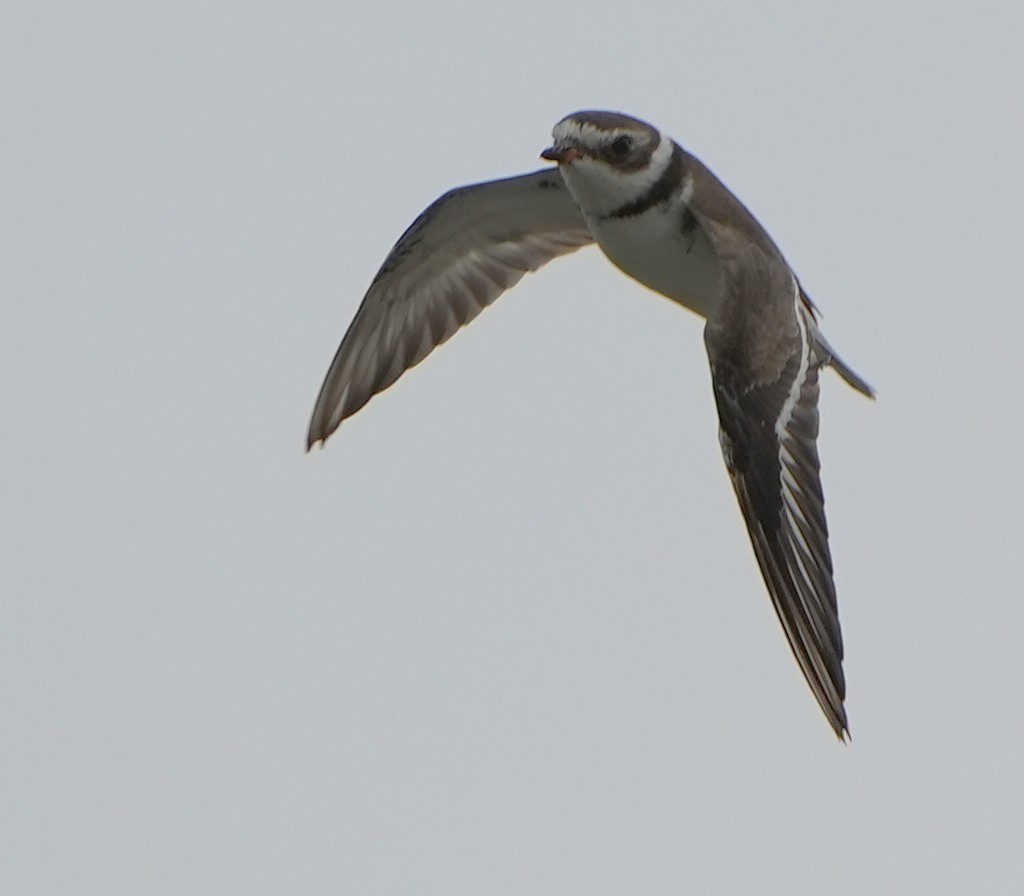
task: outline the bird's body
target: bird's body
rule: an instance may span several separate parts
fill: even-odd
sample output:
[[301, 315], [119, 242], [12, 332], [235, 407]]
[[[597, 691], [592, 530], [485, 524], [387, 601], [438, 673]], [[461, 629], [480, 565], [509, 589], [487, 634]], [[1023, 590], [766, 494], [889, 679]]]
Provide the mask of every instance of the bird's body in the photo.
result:
[[870, 396], [872, 390], [838, 358], [818, 331], [813, 308], [781, 252], [749, 211], [696, 159], [650, 125], [616, 112], [579, 112], [556, 124], [553, 146], [541, 154], [560, 168], [454, 190], [430, 206], [399, 240], [373, 282], [330, 367], [314, 411], [307, 443], [325, 440], [340, 424], [522, 277], [555, 257], [595, 241], [613, 264], [646, 286], [706, 318], [705, 338], [719, 413], [721, 447], [769, 593], [796, 659], [837, 736], [846, 733], [842, 647], [816, 450], [818, 370], [829, 364], [853, 387]]
[[672, 208], [656, 208], [641, 217], [592, 222], [591, 230], [603, 252], [615, 266], [654, 291], [705, 317], [711, 312], [717, 293], [719, 270], [718, 261], [704, 231], [695, 227], [685, 232]]

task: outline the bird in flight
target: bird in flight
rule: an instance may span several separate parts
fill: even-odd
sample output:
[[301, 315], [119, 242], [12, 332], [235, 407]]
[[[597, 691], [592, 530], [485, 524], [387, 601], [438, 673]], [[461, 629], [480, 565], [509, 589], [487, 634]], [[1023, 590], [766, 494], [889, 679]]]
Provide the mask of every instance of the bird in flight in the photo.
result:
[[558, 167], [452, 190], [431, 204], [401, 236], [375, 277], [328, 370], [313, 411], [307, 446], [326, 440], [340, 425], [522, 278], [557, 257], [595, 243], [615, 266], [638, 282], [707, 319], [704, 334], [719, 417], [720, 444], [764, 581], [796, 661], [837, 737], [847, 736], [843, 648], [817, 456], [819, 369], [830, 365], [851, 387], [871, 398], [874, 392], [834, 351], [819, 331], [814, 307], [778, 247], [745, 206], [697, 159], [654, 126], [618, 112], [580, 111], [563, 118], [553, 129], [553, 144], [540, 154]]

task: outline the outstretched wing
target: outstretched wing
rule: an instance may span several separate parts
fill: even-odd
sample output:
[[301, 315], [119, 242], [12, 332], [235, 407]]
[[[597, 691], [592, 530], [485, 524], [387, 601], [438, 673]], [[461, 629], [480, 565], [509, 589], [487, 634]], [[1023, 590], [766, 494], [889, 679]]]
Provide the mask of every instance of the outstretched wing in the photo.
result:
[[813, 312], [803, 299], [798, 282], [774, 247], [730, 238], [729, 230], [710, 228], [722, 265], [722, 295], [705, 331], [720, 422], [720, 439], [725, 460], [770, 597], [795, 657], [820, 706], [839, 738], [847, 731], [842, 642], [816, 446], [818, 431], [818, 371], [827, 358], [819, 356]]
[[316, 402], [308, 434], [308, 446], [327, 439], [345, 418], [355, 413], [375, 394], [385, 389], [524, 276], [554, 258], [594, 242], [558, 171], [548, 168], [530, 174], [456, 189], [439, 198], [418, 217], [394, 246], [373, 281], [330, 366]]

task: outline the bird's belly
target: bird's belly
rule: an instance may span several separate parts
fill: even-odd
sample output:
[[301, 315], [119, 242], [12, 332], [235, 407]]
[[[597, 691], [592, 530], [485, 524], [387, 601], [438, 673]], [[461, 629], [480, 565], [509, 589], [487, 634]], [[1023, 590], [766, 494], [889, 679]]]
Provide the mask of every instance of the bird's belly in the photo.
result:
[[604, 220], [592, 227], [599, 246], [612, 263], [629, 276], [662, 295], [705, 317], [709, 315], [717, 296], [719, 284], [719, 266], [709, 241], [703, 230], [696, 226], [684, 232], [678, 227], [678, 216], [652, 211], [636, 218]]

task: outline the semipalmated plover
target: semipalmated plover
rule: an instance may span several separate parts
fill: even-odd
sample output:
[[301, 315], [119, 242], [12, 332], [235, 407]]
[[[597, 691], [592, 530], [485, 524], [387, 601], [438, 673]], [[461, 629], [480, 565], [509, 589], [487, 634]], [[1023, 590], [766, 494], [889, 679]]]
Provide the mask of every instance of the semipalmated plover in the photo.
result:
[[582, 110], [555, 125], [552, 145], [541, 154], [558, 168], [454, 189], [429, 206], [399, 239], [373, 281], [328, 370], [309, 425], [308, 446], [325, 441], [341, 423], [522, 278], [554, 258], [595, 242], [614, 264], [637, 281], [706, 318], [705, 338], [719, 415], [721, 448], [766, 585], [795, 658], [836, 735], [847, 734], [842, 643], [816, 447], [820, 367], [831, 366], [850, 386], [870, 397], [873, 390], [838, 357], [818, 330], [814, 308], [781, 252], [750, 212], [701, 162], [651, 125], [619, 113]]

